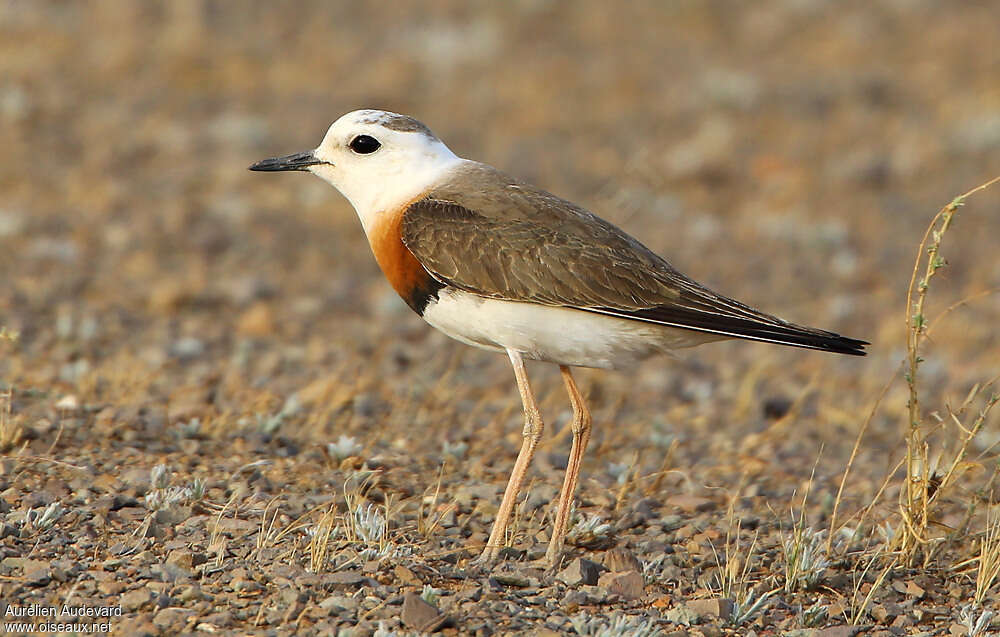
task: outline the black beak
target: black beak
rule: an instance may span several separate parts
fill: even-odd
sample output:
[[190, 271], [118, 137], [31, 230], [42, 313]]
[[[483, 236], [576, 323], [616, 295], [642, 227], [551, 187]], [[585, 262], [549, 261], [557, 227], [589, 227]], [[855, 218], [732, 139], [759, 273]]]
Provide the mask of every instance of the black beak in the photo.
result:
[[287, 156], [265, 159], [255, 163], [248, 168], [252, 171], [299, 171], [304, 170], [308, 167], [316, 164], [325, 163], [315, 157], [312, 151], [306, 151], [292, 154]]

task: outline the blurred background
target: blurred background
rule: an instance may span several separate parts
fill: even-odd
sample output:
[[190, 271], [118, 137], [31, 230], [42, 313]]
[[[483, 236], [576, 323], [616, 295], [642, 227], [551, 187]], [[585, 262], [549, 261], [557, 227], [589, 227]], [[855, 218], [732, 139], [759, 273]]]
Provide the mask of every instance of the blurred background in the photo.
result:
[[[38, 2], [2, 0], [0, 18], [0, 324], [21, 337], [0, 351], [0, 379], [17, 389], [12, 418], [43, 440], [56, 422], [75, 424], [78, 445], [139, 439], [168, 454], [167, 429], [197, 420], [204, 438], [226, 440], [274, 416], [284, 437], [308, 445], [347, 432], [371, 446], [437, 454], [443, 441], [466, 441], [471, 455], [494, 464], [499, 484], [518, 445], [520, 408], [505, 359], [451, 342], [412, 315], [379, 274], [352, 209], [332, 188], [307, 175], [261, 175], [245, 170], [257, 159], [313, 148], [340, 114], [367, 106], [418, 117], [461, 156], [482, 160], [585, 206], [634, 234], [694, 279], [782, 317], [873, 341], [868, 359], [850, 359], [746, 343], [715, 344], [625, 373], [583, 372], [583, 385], [594, 403], [597, 429], [589, 476], [601, 480], [602, 466], [675, 439], [696, 483], [711, 483], [733, 463], [755, 458], [777, 493], [790, 493], [825, 445], [820, 477], [839, 477], [859, 426], [904, 354], [905, 294], [919, 240], [934, 213], [955, 196], [1000, 173], [1000, 4], [993, 2], [775, 0], [768, 2], [331, 2]], [[997, 372], [999, 296], [987, 293], [936, 326], [924, 369], [928, 410]], [[934, 281], [930, 317], [962, 298], [1000, 287], [998, 190], [977, 196], [960, 213], [943, 249], [950, 266]], [[899, 383], [880, 408], [858, 464], [875, 484], [885, 473], [887, 451], [899, 451], [906, 387]], [[555, 370], [536, 365], [530, 370], [555, 431], [567, 422], [568, 408]], [[767, 432], [793, 406], [797, 412], [789, 435], [748, 437]], [[67, 397], [88, 409], [69, 418], [53, 406]], [[662, 451], [638, 459], [650, 472], [660, 466]], [[190, 466], [221, 462], [210, 453]]]

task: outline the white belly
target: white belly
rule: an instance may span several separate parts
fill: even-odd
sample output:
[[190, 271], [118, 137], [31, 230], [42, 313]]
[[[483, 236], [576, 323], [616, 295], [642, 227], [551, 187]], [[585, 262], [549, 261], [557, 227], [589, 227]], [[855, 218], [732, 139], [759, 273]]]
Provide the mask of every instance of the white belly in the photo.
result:
[[719, 339], [720, 336], [613, 317], [575, 309], [493, 299], [455, 290], [442, 290], [437, 301], [430, 301], [422, 316], [431, 325], [449, 336], [467, 344], [495, 351], [510, 349], [520, 352], [525, 358], [573, 366], [609, 368], [627, 366], [653, 353], [692, 346]]

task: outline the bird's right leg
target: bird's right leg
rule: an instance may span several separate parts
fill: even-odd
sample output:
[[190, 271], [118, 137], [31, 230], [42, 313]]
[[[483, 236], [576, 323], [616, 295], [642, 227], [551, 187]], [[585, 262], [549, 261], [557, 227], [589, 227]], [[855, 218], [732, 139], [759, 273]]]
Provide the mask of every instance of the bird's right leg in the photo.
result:
[[479, 565], [487, 565], [494, 561], [503, 545], [512, 512], [529, 465], [542, 434], [544, 425], [529, 384], [523, 360], [519, 352], [507, 349], [511, 361], [523, 405], [525, 421], [522, 432], [522, 444], [506, 488], [486, 547], [475, 563]]

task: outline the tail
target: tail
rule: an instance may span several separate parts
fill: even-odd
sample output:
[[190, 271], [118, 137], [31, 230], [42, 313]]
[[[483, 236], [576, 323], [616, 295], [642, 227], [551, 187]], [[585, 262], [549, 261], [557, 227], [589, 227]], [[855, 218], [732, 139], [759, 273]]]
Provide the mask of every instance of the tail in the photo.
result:
[[764, 342], [855, 356], [863, 356], [867, 353], [864, 348], [869, 342], [843, 336], [836, 333], [786, 322], [775, 317], [754, 311], [753, 318], [704, 312], [675, 306], [666, 306], [639, 310], [623, 310], [611, 308], [586, 308], [590, 311], [614, 316], [727, 337]]

